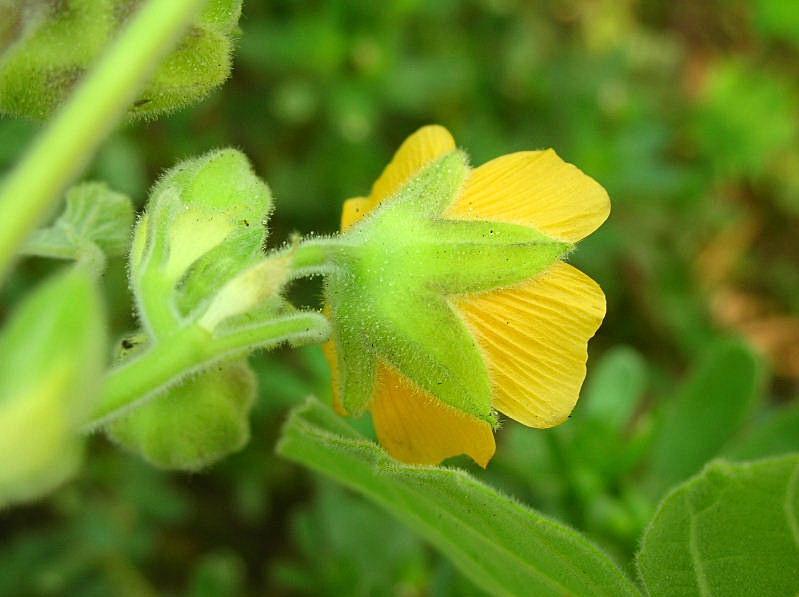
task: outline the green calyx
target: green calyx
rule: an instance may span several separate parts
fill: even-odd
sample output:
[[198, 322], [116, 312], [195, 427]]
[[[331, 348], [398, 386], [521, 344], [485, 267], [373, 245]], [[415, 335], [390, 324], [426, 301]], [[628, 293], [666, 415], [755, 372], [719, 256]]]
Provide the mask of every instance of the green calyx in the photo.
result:
[[487, 366], [475, 339], [450, 300], [519, 283], [543, 271], [570, 250], [572, 245], [549, 238], [531, 227], [496, 222], [445, 219], [442, 215], [458, 196], [469, 171], [465, 154], [453, 151], [427, 167], [397, 193], [341, 237], [341, 249], [335, 256], [337, 268], [327, 279], [327, 299], [333, 314], [334, 339], [337, 344], [343, 407], [352, 414], [365, 410], [373, 393], [376, 367], [381, 361], [388, 363], [429, 393], [463, 412], [495, 424], [497, 418], [491, 406], [491, 390]]
[[[57, 3], [34, 0], [16, 2], [0, 1], [0, 53], [5, 46], [8, 52], [0, 61], [0, 111], [17, 116], [45, 118], [62, 102], [96, 59], [136, 12], [140, 4], [139, 0], [73, 0]], [[165, 58], [129, 111], [132, 117], [153, 117], [200, 100], [229, 76], [233, 43], [241, 10], [241, 0], [212, 0], [207, 3], [175, 50]]]

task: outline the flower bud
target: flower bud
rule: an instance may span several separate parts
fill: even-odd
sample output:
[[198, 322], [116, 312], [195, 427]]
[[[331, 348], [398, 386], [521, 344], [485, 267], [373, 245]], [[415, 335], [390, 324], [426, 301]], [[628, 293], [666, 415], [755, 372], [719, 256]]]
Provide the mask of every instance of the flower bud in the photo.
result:
[[156, 327], [160, 324], [151, 320], [147, 305], [164, 304], [179, 318], [197, 318], [206, 310], [216, 294], [232, 279], [261, 260], [267, 233], [265, 225], [272, 208], [272, 200], [268, 187], [253, 173], [245, 156], [236, 150], [221, 150], [185, 162], [169, 171], [154, 187], [146, 212], [136, 227], [131, 255], [131, 276], [140, 312], [144, 320]]
[[220, 364], [182, 383], [110, 424], [106, 430], [112, 440], [159, 468], [188, 471], [195, 471], [208, 466], [243, 447], [249, 439], [249, 413], [255, 398], [257, 386], [255, 376], [246, 361], [235, 361]]
[[[6, 24], [0, 24], [0, 52], [4, 44], [11, 47], [4, 61], [0, 62], [0, 111], [17, 116], [44, 118], [58, 106], [136, 11], [140, 0], [73, 0], [58, 3], [31, 0], [6, 6], [7, 0], [0, 0], [0, 18], [7, 16]], [[233, 37], [241, 10], [241, 0], [211, 0], [174, 50], [166, 56], [130, 110], [131, 117], [151, 117], [198, 101], [223, 82], [230, 74]]]
[[0, 505], [32, 499], [49, 491], [69, 477], [80, 464], [83, 445], [77, 431], [95, 390], [103, 362], [104, 340], [101, 303], [91, 275], [84, 268], [76, 268], [50, 279], [28, 296], [4, 327], [0, 336], [0, 453], [5, 457], [0, 472]]

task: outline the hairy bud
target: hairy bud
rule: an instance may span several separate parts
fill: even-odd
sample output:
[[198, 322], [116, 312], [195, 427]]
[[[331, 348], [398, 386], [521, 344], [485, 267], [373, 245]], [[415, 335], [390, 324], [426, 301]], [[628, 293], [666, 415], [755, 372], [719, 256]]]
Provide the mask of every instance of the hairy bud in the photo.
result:
[[249, 440], [249, 415], [256, 393], [256, 378], [246, 361], [236, 361], [221, 364], [185, 382], [109, 425], [107, 431], [111, 439], [159, 468], [189, 471], [199, 470], [242, 448]]

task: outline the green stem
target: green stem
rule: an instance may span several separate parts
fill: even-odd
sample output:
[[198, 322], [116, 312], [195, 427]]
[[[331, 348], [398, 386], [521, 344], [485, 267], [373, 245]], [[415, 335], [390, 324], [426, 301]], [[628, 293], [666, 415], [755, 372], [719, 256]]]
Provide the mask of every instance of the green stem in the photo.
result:
[[347, 243], [342, 241], [340, 236], [334, 237], [322, 237], [305, 240], [295, 245], [290, 246], [276, 253], [275, 256], [292, 255], [291, 267], [293, 271], [291, 277], [293, 279], [320, 274], [330, 273], [334, 268], [336, 260], [347, 250]]
[[329, 323], [318, 313], [298, 312], [291, 315], [255, 325], [236, 328], [220, 334], [212, 334], [195, 325], [184, 328], [175, 334], [156, 343], [139, 357], [111, 370], [107, 375], [101, 395], [85, 425], [87, 431], [102, 425], [180, 382], [187, 376], [206, 368], [215, 362], [260, 348], [270, 348], [287, 341], [294, 343], [316, 343], [325, 341], [329, 334]]
[[144, 83], [161, 56], [172, 47], [177, 37], [189, 23], [204, 0], [151, 0], [139, 10], [137, 15], [40, 137], [0, 187], [0, 245], [0, 281], [7, 274], [20, 245], [31, 231], [46, 215], [60, 192], [80, 172]]

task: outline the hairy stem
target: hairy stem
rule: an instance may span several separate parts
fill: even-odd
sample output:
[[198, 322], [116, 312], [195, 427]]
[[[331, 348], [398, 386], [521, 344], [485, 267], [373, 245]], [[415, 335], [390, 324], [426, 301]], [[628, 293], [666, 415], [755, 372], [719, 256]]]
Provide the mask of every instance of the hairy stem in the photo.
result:
[[188, 326], [171, 336], [155, 342], [152, 347], [140, 356], [109, 371], [100, 396], [85, 426], [85, 430], [91, 430], [108, 422], [132, 408], [165, 391], [190, 375], [198, 372], [221, 360], [243, 354], [259, 348], [271, 348], [288, 340], [294, 344], [324, 342], [329, 334], [329, 324], [322, 315], [312, 312], [298, 312], [290, 315], [254, 325], [225, 330], [218, 334], [210, 333], [197, 325]]
[[135, 18], [82, 84], [0, 187], [0, 241], [0, 281], [7, 274], [19, 247], [31, 231], [45, 217], [61, 191], [82, 169], [135, 96], [159, 60], [173, 45], [177, 37], [188, 24], [204, 0], [150, 0], [139, 11]]

